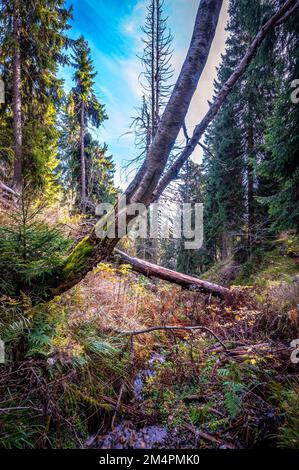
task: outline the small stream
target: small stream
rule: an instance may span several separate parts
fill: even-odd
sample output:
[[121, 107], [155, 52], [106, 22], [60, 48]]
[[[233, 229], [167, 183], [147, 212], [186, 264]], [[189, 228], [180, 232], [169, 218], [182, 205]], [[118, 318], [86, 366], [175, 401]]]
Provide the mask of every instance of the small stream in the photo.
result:
[[[165, 443], [168, 436], [168, 431], [167, 427], [158, 425], [140, 426], [136, 423], [127, 419], [123, 419], [114, 429], [102, 436], [90, 436], [86, 444], [87, 447], [93, 447], [105, 449], [143, 449], [162, 448]], [[144, 399], [144, 389], [145, 383], [148, 378], [153, 377], [157, 374], [157, 368], [165, 362], [165, 356], [159, 353], [154, 353], [147, 363], [147, 367], [139, 372], [134, 381], [134, 400], [141, 403]]]
[[134, 423], [125, 420], [121, 423], [105, 436], [99, 438], [96, 447], [103, 449], [149, 449], [162, 447], [168, 435], [167, 428], [162, 426], [145, 426], [140, 428]]
[[135, 400], [139, 401], [143, 401], [144, 399], [143, 391], [145, 383], [147, 379], [156, 375], [157, 371], [157, 367], [165, 362], [165, 358], [162, 354], [156, 353], [152, 355], [147, 364], [148, 367], [140, 372], [135, 379], [134, 384], [134, 394]]

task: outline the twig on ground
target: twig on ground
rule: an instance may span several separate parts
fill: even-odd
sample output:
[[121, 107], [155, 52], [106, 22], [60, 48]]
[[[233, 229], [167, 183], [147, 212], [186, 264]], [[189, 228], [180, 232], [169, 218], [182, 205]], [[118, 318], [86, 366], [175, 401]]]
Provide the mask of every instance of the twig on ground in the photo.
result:
[[201, 431], [194, 426], [185, 423], [184, 427], [188, 430], [194, 433], [196, 436], [208, 441], [219, 445], [224, 446], [229, 449], [235, 449], [236, 447], [232, 444], [226, 441], [225, 441], [220, 438], [206, 432], [202, 431]]
[[120, 390], [120, 391], [117, 402], [116, 407], [111, 423], [111, 428], [113, 431], [114, 427], [116, 418], [121, 404], [121, 399], [123, 394], [124, 388], [124, 384], [122, 384]]

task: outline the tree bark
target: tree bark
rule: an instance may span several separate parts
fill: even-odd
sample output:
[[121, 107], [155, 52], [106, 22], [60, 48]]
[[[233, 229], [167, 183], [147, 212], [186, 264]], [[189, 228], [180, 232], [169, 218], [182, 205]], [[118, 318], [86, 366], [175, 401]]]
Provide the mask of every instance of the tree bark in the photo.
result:
[[206, 281], [181, 273], [174, 271], [152, 263], [132, 257], [119, 250], [115, 250], [115, 253], [122, 262], [131, 266], [133, 270], [148, 277], [155, 277], [181, 286], [186, 289], [199, 291], [223, 298], [227, 298], [232, 296], [232, 292], [228, 288]]
[[13, 188], [18, 192], [22, 191], [23, 181], [23, 163], [22, 140], [22, 108], [21, 85], [21, 64], [20, 41], [20, 32], [21, 26], [20, 7], [19, 0], [14, 0], [13, 19], [13, 94], [12, 100], [13, 116], [13, 122], [15, 146], [14, 171], [13, 178]]
[[165, 174], [153, 192], [151, 202], [157, 201], [171, 181], [177, 178], [179, 172], [185, 163], [192, 154], [209, 125], [213, 121], [225, 100], [237, 82], [247, 69], [254, 58], [260, 46], [269, 32], [275, 27], [280, 24], [282, 19], [286, 21], [296, 7], [298, 9], [299, 3], [292, 0], [287, 0], [281, 8], [265, 23], [252, 42], [240, 63], [217, 95], [209, 110], [201, 121], [196, 127], [191, 138], [182, 153]]
[[[188, 108], [209, 53], [212, 40], [214, 36], [222, 2], [218, 0], [202, 0], [200, 3], [190, 47], [179, 77], [168, 104], [159, 124], [158, 131], [149, 151], [148, 157], [125, 193], [127, 197], [127, 202], [140, 202], [148, 207], [152, 201], [157, 200], [171, 180], [175, 178], [182, 166], [192, 153], [204, 132], [218, 111], [233, 87], [251, 62], [266, 35], [280, 22], [281, 18], [287, 19], [295, 4], [294, 0], [287, 0], [283, 6], [268, 20], [259, 32], [235, 71], [219, 93], [210, 109], [202, 121], [195, 129], [193, 135], [182, 154], [158, 184], [173, 145], [180, 129], [183, 125]], [[48, 284], [50, 288], [44, 296], [49, 299], [66, 291], [75, 285], [101, 261], [107, 258], [112, 252], [119, 240], [118, 236], [112, 239], [108, 238], [98, 239], [95, 227], [89, 235], [82, 240], [67, 258], [63, 266], [53, 274]], [[116, 214], [115, 219], [116, 229], [118, 224], [118, 218]]]
[[80, 154], [81, 176], [81, 210], [84, 215], [86, 212], [86, 171], [85, 148], [85, 103], [83, 100], [81, 105], [80, 128]]
[[223, 0], [201, 0], [198, 10], [190, 46], [180, 74], [171, 96], [162, 116], [154, 139], [150, 147], [147, 158], [134, 179], [126, 191], [126, 195], [129, 201], [134, 202], [141, 202], [147, 205], [151, 202], [152, 193], [156, 187], [163, 171], [164, 171], [168, 158], [177, 138], [188, 111], [191, 100], [196, 90], [201, 75], [204, 69], [210, 50], [211, 45], [215, 35], [216, 29]]
[[254, 241], [254, 229], [255, 221], [254, 198], [254, 174], [252, 158], [253, 158], [254, 143], [253, 126], [250, 121], [248, 129], [247, 144], [247, 166], [246, 170], [247, 174], [247, 195], [248, 227], [248, 247], [249, 257], [251, 260]]
[[156, 103], [156, 99], [155, 74], [155, 65], [156, 67], [155, 58], [155, 41], [156, 23], [156, 19], [155, 10], [156, 4], [155, 0], [153, 0], [152, 3], [152, 33], [151, 31], [152, 37], [152, 41], [151, 64], [151, 142], [154, 137], [155, 133], [155, 119]]
[[155, 56], [156, 54], [155, 61], [156, 62], [155, 69], [155, 92], [156, 97], [155, 99], [154, 124], [154, 128], [153, 139], [156, 134], [160, 115], [160, 105], [161, 101], [160, 92], [160, 79], [161, 81], [160, 72], [160, 17], [160, 13], [161, 6], [159, 0], [155, 0], [156, 2], [156, 27], [155, 50], [156, 48]]

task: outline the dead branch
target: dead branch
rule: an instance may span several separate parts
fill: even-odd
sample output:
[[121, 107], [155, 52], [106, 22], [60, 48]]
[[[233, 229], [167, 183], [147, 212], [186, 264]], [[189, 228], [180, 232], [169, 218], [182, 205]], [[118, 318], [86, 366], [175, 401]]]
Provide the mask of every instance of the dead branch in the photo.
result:
[[198, 437], [213, 443], [224, 446], [229, 449], [235, 449], [236, 447], [232, 444], [228, 442], [221, 439], [221, 438], [206, 432], [200, 430], [194, 426], [185, 423], [184, 427], [188, 430], [192, 432]]
[[192, 154], [209, 125], [217, 115], [222, 105], [223, 104], [235, 85], [243, 75], [252, 61], [255, 57], [258, 50], [268, 33], [282, 22], [287, 20], [293, 12], [299, 6], [299, 2], [294, 2], [294, 0], [287, 0], [283, 5], [262, 27], [252, 42], [243, 58], [227, 81], [223, 86], [216, 97], [209, 110], [199, 124], [195, 128], [192, 137], [188, 139], [187, 144], [183, 151], [177, 159], [167, 171], [160, 181], [153, 193], [151, 202], [158, 200], [161, 195], [172, 180], [176, 179], [180, 171], [184, 164]]
[[2, 190], [2, 191], [10, 194], [16, 197], [20, 197], [20, 195], [18, 193], [8, 186], [1, 181], [0, 182], [0, 190]]
[[161, 330], [164, 331], [174, 331], [176, 330], [193, 332], [194, 331], [200, 331], [198, 330], [206, 331], [218, 341], [226, 351], [227, 349], [226, 345], [222, 342], [222, 341], [212, 330], [207, 327], [203, 326], [153, 326], [155, 327], [151, 327], [140, 330], [125, 331], [113, 330], [116, 333], [126, 336], [134, 336], [148, 333], [152, 333], [152, 332]]

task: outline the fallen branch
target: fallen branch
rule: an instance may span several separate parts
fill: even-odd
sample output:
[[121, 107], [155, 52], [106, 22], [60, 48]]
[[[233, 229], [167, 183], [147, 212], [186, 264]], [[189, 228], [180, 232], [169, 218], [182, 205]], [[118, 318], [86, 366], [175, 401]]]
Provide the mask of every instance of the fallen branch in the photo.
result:
[[121, 260], [123, 262], [130, 265], [134, 271], [138, 272], [148, 277], [156, 277], [163, 280], [180, 285], [186, 289], [192, 290], [196, 290], [214, 295], [223, 298], [230, 298], [234, 295], [231, 290], [225, 287], [184, 274], [163, 267], [137, 258], [131, 257], [125, 253], [115, 248], [115, 252]]
[[131, 416], [140, 417], [140, 413], [137, 413], [132, 406], [121, 403], [118, 403], [118, 400], [114, 399], [111, 397], [105, 396], [101, 396], [101, 399], [107, 403], [115, 410], [120, 411], [120, 410], [126, 413], [126, 414], [130, 414]]
[[155, 327], [151, 327], [140, 330], [125, 331], [113, 330], [116, 333], [126, 336], [132, 336], [150, 333], [161, 330], [168, 331], [173, 331], [177, 330], [186, 331], [192, 332], [198, 330], [206, 331], [216, 339], [222, 346], [226, 351], [227, 347], [225, 345], [220, 339], [213, 331], [208, 328], [204, 326], [153, 326]]
[[0, 189], [4, 192], [8, 193], [16, 197], [20, 197], [20, 195], [15, 191], [8, 186], [2, 182], [0, 180]]
[[115, 423], [117, 416], [118, 413], [121, 406], [121, 401], [124, 389], [124, 384], [122, 384], [120, 390], [120, 391], [116, 405], [115, 411], [111, 422], [111, 427], [112, 431], [113, 431], [115, 427]]
[[213, 443], [224, 446], [229, 449], [235, 449], [236, 447], [232, 444], [228, 442], [223, 440], [219, 437], [217, 437], [209, 433], [202, 431], [201, 431], [194, 426], [185, 423], [184, 427], [188, 430], [194, 433], [195, 435], [196, 436]]
[[20, 406], [18, 407], [14, 407], [0, 408], [0, 413], [9, 413], [13, 411], [17, 411], [32, 410], [40, 412], [44, 411], [43, 410], [39, 408], [26, 406]]

